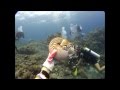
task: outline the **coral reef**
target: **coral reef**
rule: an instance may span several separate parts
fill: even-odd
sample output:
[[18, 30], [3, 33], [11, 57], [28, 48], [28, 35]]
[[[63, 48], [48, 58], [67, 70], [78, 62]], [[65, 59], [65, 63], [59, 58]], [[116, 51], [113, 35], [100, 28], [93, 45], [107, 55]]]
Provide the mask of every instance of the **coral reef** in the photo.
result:
[[[15, 78], [18, 79], [34, 79], [36, 75], [37, 74], [39, 73], [43, 63], [47, 57], [48, 53], [48, 46], [47, 46], [51, 39], [55, 37], [56, 36], [60, 36], [60, 33], [58, 33], [55, 35], [48, 36], [48, 39], [45, 41], [32, 41], [26, 44], [18, 45], [17, 45], [19, 52], [15, 52]], [[50, 74], [50, 78], [53, 79], [98, 79], [105, 78], [105, 71], [101, 72], [99, 72], [92, 66], [87, 64], [83, 64], [83, 62], [82, 61], [80, 65], [78, 65], [77, 77], [73, 75], [73, 70], [69, 68], [68, 61], [68, 60], [61, 62], [55, 61], [55, 66]], [[97, 52], [101, 54], [102, 58], [101, 63], [101, 65], [105, 64], [105, 45], [104, 41], [105, 39], [104, 34], [104, 30], [95, 30], [87, 35], [85, 39], [81, 42], [77, 41], [77, 39], [72, 41], [74, 43], [78, 43], [82, 46], [86, 46]]]

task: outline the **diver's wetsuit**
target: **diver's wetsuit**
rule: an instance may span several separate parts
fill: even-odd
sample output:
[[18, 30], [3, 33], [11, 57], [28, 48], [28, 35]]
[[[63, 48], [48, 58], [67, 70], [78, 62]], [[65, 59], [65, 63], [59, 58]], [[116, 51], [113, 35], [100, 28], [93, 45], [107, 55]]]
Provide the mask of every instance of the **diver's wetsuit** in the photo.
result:
[[84, 50], [85, 49], [80, 48], [82, 49], [76, 49], [76, 54], [75, 54], [70, 57], [69, 56], [69, 60], [68, 64], [71, 66], [76, 66], [78, 62], [80, 59], [81, 58], [84, 60], [82, 61], [93, 65], [97, 63], [98, 61], [99, 63], [99, 59], [95, 56], [90, 53], [90, 50], [89, 52]]
[[80, 49], [78, 47], [76, 50], [76, 53], [74, 54], [70, 57], [69, 56], [69, 60], [68, 64], [71, 66], [76, 66], [78, 63], [80, 59]]
[[17, 40], [18, 38], [18, 41], [21, 37], [24, 38], [24, 33], [22, 32], [16, 32], [16, 36], [15, 36]]
[[71, 66], [76, 66], [76, 65], [78, 62], [78, 57], [74, 56], [70, 58], [69, 59], [68, 65], [69, 64]]
[[95, 56], [94, 56], [89, 52], [91, 51], [88, 52], [82, 49], [81, 52], [82, 55], [83, 53], [82, 57], [84, 60], [84, 61], [93, 65], [97, 63], [98, 61], [99, 63], [99, 59]]

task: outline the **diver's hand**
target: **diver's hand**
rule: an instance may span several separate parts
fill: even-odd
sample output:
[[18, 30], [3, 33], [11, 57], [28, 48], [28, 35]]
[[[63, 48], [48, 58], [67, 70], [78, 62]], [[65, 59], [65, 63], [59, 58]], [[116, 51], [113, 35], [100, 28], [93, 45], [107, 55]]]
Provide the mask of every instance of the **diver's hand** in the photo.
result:
[[57, 52], [58, 51], [54, 49], [51, 53], [50, 52], [46, 60], [43, 64], [43, 66], [50, 70], [51, 72], [54, 66], [54, 62], [53, 59], [55, 56]]
[[50, 70], [51, 72], [54, 66], [54, 62], [53, 59], [55, 56], [57, 52], [58, 51], [54, 49], [51, 53], [50, 52], [47, 58], [43, 64], [43, 66], [40, 73], [38, 74], [37, 75], [35, 79], [49, 79], [49, 76]]
[[45, 66], [49, 71], [53, 71], [52, 70], [54, 66], [54, 62], [53, 59], [50, 63], [48, 59], [46, 59], [46, 60], [43, 64], [44, 68]]

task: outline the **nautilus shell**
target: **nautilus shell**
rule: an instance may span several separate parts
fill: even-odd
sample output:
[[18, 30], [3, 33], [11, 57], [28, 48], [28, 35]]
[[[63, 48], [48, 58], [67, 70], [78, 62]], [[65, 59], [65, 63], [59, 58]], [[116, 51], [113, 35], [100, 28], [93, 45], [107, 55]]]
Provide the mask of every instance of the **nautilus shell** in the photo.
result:
[[66, 50], [64, 49], [65, 45], [66, 47], [70, 45], [71, 43], [67, 40], [60, 37], [55, 37], [57, 38], [53, 38], [49, 44], [49, 52], [51, 53], [54, 48], [55, 50], [56, 48], [57, 52], [54, 58], [58, 60], [63, 60], [68, 58], [69, 53], [70, 49], [69, 48]]

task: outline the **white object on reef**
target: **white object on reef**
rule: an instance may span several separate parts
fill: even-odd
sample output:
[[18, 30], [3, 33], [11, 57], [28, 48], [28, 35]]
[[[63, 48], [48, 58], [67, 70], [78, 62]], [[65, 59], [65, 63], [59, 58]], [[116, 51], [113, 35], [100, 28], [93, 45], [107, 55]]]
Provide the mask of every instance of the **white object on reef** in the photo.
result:
[[82, 26], [80, 24], [80, 29], [82, 32]]
[[67, 39], [67, 33], [64, 26], [63, 28], [62, 26], [62, 32], [61, 33], [63, 38]]

